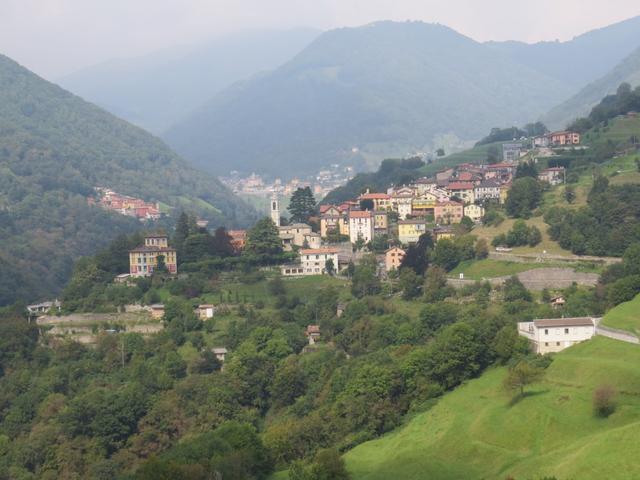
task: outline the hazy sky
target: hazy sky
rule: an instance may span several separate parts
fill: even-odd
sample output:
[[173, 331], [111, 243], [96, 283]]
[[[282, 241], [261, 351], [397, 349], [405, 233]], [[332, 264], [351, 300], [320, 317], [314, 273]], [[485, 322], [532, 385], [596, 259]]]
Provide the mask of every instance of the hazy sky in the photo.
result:
[[520, 2], [512, 0], [0, 0], [0, 51], [47, 78], [54, 78], [85, 66], [113, 58], [137, 55], [175, 45], [193, 43], [206, 38], [249, 28], [286, 28], [303, 26], [327, 29], [343, 26], [355, 26], [378, 20], [420, 20], [445, 24], [477, 40], [500, 40], [513, 39], [531, 42], [542, 40], [569, 39], [586, 31], [613, 23], [640, 14], [640, 0], [539, 0], [532, 2]]

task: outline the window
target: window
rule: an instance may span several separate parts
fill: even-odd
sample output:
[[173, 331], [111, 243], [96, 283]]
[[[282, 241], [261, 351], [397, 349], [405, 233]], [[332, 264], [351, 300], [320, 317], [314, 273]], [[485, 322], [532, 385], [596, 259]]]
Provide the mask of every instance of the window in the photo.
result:
[[548, 335], [549, 334], [549, 330], [547, 329], [545, 329], [544, 332], [545, 335]]
[[556, 342], [556, 346], [560, 346], [560, 342]]
[[545, 346], [547, 346], [548, 348], [549, 344], [548, 342], [547, 342], [545, 342]]
[[564, 331], [565, 334], [569, 334], [569, 328], [565, 328]]

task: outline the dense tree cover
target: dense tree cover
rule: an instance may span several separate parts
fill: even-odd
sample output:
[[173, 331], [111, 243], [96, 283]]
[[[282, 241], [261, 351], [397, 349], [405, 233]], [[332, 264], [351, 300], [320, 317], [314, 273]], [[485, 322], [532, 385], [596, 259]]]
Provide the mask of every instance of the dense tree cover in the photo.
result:
[[505, 128], [503, 129], [496, 127], [491, 129], [491, 133], [476, 143], [476, 146], [486, 145], [487, 144], [499, 142], [504, 142], [516, 140], [527, 135], [526, 132], [516, 127]]
[[[151, 300], [161, 287], [165, 295], [164, 331], [146, 338], [134, 333], [99, 334], [95, 349], [64, 341], [48, 343], [21, 315], [21, 309], [0, 311], [0, 478], [77, 478], [100, 479], [203, 478], [262, 479], [275, 468], [290, 468], [300, 478], [343, 478], [344, 469], [337, 452], [395, 428], [407, 413], [479, 373], [489, 365], [525, 355], [519, 337], [507, 335], [519, 320], [547, 314], [549, 307], [535, 304], [517, 284], [504, 288], [505, 303], [489, 303], [490, 285], [477, 285], [457, 293], [447, 286], [445, 270], [430, 265], [425, 277], [406, 267], [398, 284], [379, 281], [375, 256], [369, 257], [353, 269], [353, 295], [332, 287], [308, 291], [303, 300], [290, 293], [286, 281], [275, 276], [265, 284], [271, 300], [246, 306], [240, 298], [225, 298], [228, 310], [207, 321], [198, 320], [192, 308], [221, 286], [216, 276], [190, 273], [188, 278], [165, 281], [161, 275], [139, 280], [131, 288], [107, 283], [119, 269], [120, 255], [141, 238], [120, 238], [108, 249], [79, 263], [74, 279], [65, 292], [65, 308], [114, 308], [133, 297]], [[377, 293], [400, 291], [415, 302], [425, 302], [417, 315], [407, 315], [393, 298], [386, 299]], [[304, 329], [310, 323], [320, 324], [322, 339], [321, 347], [305, 351]], [[222, 344], [230, 350], [223, 371], [209, 349]], [[469, 256], [475, 251], [473, 237], [466, 238], [455, 247]], [[348, 305], [340, 317], [335, 313], [339, 298]]]
[[32, 301], [58, 294], [70, 276], [73, 260], [80, 256], [92, 254], [120, 234], [134, 231], [140, 224], [135, 220], [88, 205], [87, 197], [93, 193], [93, 186], [109, 187], [119, 192], [177, 207], [184, 205], [216, 223], [244, 223], [253, 217], [251, 209], [236, 198], [214, 178], [195, 171], [157, 139], [142, 130], [115, 118], [100, 109], [41, 79], [4, 56], [0, 56], [0, 241], [2, 248], [0, 255], [0, 306], [17, 300]]
[[534, 210], [538, 207], [542, 199], [542, 195], [543, 191], [540, 182], [535, 178], [529, 176], [525, 176], [514, 181], [508, 192], [505, 204], [505, 209], [510, 216], [522, 218], [529, 218]]
[[505, 246], [510, 247], [527, 245], [533, 247], [540, 243], [542, 235], [539, 229], [535, 225], [528, 226], [524, 220], [517, 220], [511, 229], [505, 234], [500, 234], [495, 236], [492, 241], [492, 246]]
[[331, 191], [322, 201], [323, 204], [340, 203], [357, 197], [368, 188], [372, 191], [386, 191], [389, 186], [395, 185], [408, 184], [424, 175], [418, 170], [426, 164], [418, 157], [406, 159], [388, 159], [383, 161], [377, 171], [373, 173], [359, 173], [345, 185]]
[[614, 118], [619, 115], [626, 114], [633, 111], [637, 112], [640, 111], [640, 85], [633, 90], [629, 83], [622, 83], [618, 88], [615, 94], [608, 95], [601, 100], [601, 102], [592, 109], [588, 117], [575, 120], [568, 128], [583, 133], [595, 126], [601, 123]]
[[288, 208], [291, 215], [290, 220], [293, 223], [308, 223], [309, 219], [316, 213], [316, 202], [310, 187], [308, 186], [303, 188], [299, 188], [292, 194]]
[[621, 263], [610, 265], [603, 273], [600, 279], [600, 284], [602, 288], [599, 291], [601, 297], [605, 297], [609, 306], [614, 306], [620, 303], [632, 300], [640, 291], [640, 243], [636, 242], [628, 246], [623, 255]]
[[629, 184], [617, 186], [609, 186], [606, 177], [596, 178], [589, 194], [586, 206], [576, 210], [559, 207], [550, 208], [544, 215], [546, 223], [550, 224], [549, 233], [552, 239], [558, 241], [561, 246], [577, 254], [621, 256], [630, 245], [640, 241], [640, 185], [634, 184]]

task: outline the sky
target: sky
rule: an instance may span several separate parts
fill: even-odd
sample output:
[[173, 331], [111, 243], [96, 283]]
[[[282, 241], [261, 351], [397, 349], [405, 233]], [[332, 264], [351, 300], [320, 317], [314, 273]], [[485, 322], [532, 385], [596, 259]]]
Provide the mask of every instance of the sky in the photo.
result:
[[104, 0], [0, 0], [0, 52], [10, 57], [48, 79], [54, 79], [87, 66], [115, 58], [132, 57], [174, 46], [194, 44], [213, 37], [248, 29], [310, 27], [325, 30], [340, 27], [361, 25], [380, 20], [419, 20], [444, 24], [479, 41], [494, 40], [517, 40], [531, 42], [546, 40], [568, 40], [584, 32], [611, 24], [640, 14], [640, 0], [538, 0], [534, 2], [517, 2], [513, 0]]

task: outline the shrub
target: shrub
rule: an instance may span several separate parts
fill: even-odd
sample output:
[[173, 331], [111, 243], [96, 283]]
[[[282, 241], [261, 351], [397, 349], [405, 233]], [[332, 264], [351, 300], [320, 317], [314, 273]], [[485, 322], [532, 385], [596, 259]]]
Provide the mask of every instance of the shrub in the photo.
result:
[[594, 414], [599, 417], [605, 418], [611, 415], [615, 410], [616, 405], [615, 402], [615, 397], [616, 393], [614, 388], [609, 385], [601, 385], [593, 392], [593, 404]]

